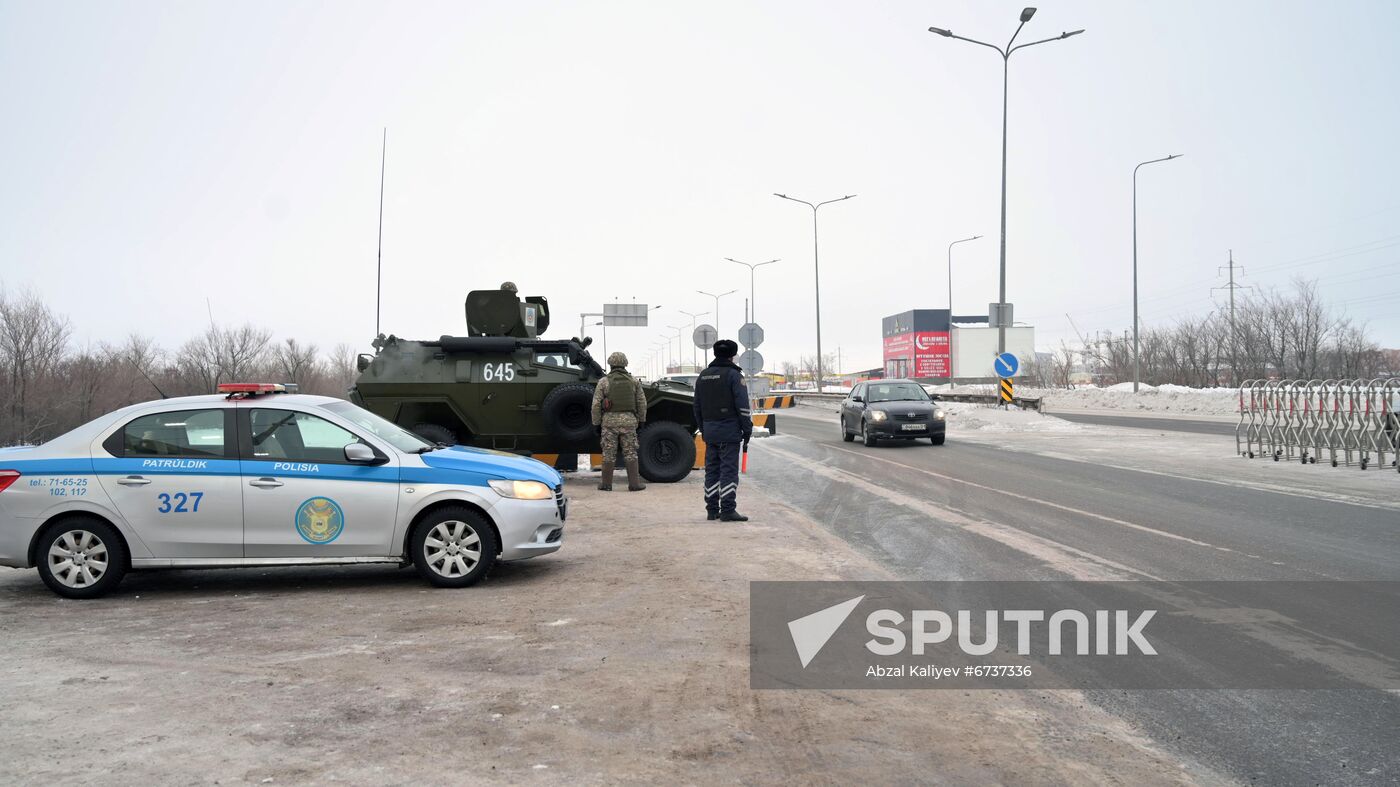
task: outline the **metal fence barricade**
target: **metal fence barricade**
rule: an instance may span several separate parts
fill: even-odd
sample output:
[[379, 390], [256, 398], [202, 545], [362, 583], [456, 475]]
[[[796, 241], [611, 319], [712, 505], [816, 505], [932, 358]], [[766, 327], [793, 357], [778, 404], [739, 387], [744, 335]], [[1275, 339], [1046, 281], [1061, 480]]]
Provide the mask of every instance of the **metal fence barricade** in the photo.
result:
[[1248, 458], [1269, 457], [1277, 461], [1296, 459], [1304, 464], [1315, 464], [1322, 457], [1334, 467], [1341, 465], [1400, 470], [1400, 412], [1400, 378], [1379, 378], [1370, 380], [1247, 380], [1239, 388], [1239, 418], [1235, 432], [1237, 453]]

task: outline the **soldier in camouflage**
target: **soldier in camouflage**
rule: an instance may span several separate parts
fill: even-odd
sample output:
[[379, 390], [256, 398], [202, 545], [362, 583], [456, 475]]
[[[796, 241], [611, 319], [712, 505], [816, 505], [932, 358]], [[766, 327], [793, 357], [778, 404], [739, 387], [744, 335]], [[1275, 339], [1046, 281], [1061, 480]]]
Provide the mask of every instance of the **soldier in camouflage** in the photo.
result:
[[602, 445], [602, 476], [598, 489], [611, 491], [616, 457], [620, 442], [627, 472], [629, 491], [639, 491], [645, 488], [639, 473], [637, 428], [646, 418], [646, 397], [640, 386], [626, 369], [628, 360], [624, 353], [614, 352], [608, 356], [609, 373], [596, 385], [592, 403], [592, 422], [599, 431]]

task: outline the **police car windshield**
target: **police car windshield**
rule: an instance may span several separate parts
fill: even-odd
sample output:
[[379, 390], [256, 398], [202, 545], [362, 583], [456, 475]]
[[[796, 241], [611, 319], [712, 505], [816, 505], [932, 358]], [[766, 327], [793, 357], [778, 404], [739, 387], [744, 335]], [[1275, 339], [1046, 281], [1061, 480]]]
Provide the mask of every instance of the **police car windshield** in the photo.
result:
[[346, 419], [388, 443], [398, 450], [408, 453], [418, 453], [435, 445], [385, 419], [349, 402], [340, 401], [323, 405], [323, 408]]
[[928, 401], [929, 397], [922, 387], [913, 383], [898, 383], [896, 384], [870, 384], [867, 402], [904, 401]]

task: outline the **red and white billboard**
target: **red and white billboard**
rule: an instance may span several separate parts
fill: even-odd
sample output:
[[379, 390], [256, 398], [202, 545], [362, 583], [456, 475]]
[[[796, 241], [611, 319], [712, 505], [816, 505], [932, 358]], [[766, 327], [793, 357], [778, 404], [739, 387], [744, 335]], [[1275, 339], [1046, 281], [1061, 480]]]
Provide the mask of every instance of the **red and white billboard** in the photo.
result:
[[884, 337], [883, 344], [885, 367], [888, 372], [922, 378], [947, 378], [951, 369], [950, 334], [946, 331], [913, 331]]

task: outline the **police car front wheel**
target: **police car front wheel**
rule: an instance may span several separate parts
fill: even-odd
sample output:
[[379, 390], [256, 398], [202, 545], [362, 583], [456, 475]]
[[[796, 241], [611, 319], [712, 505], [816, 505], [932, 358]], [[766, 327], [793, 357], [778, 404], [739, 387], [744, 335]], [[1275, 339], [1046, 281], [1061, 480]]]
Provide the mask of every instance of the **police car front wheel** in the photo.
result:
[[494, 532], [483, 516], [467, 508], [451, 507], [435, 511], [416, 525], [411, 542], [413, 560], [420, 574], [430, 583], [439, 587], [465, 587], [474, 584], [487, 574], [495, 561], [498, 549]]
[[94, 598], [106, 594], [120, 581], [127, 568], [127, 555], [124, 543], [115, 529], [103, 521], [89, 517], [73, 517], [55, 524], [46, 531], [36, 546], [36, 564], [42, 580], [51, 590], [62, 596], [78, 599]]

